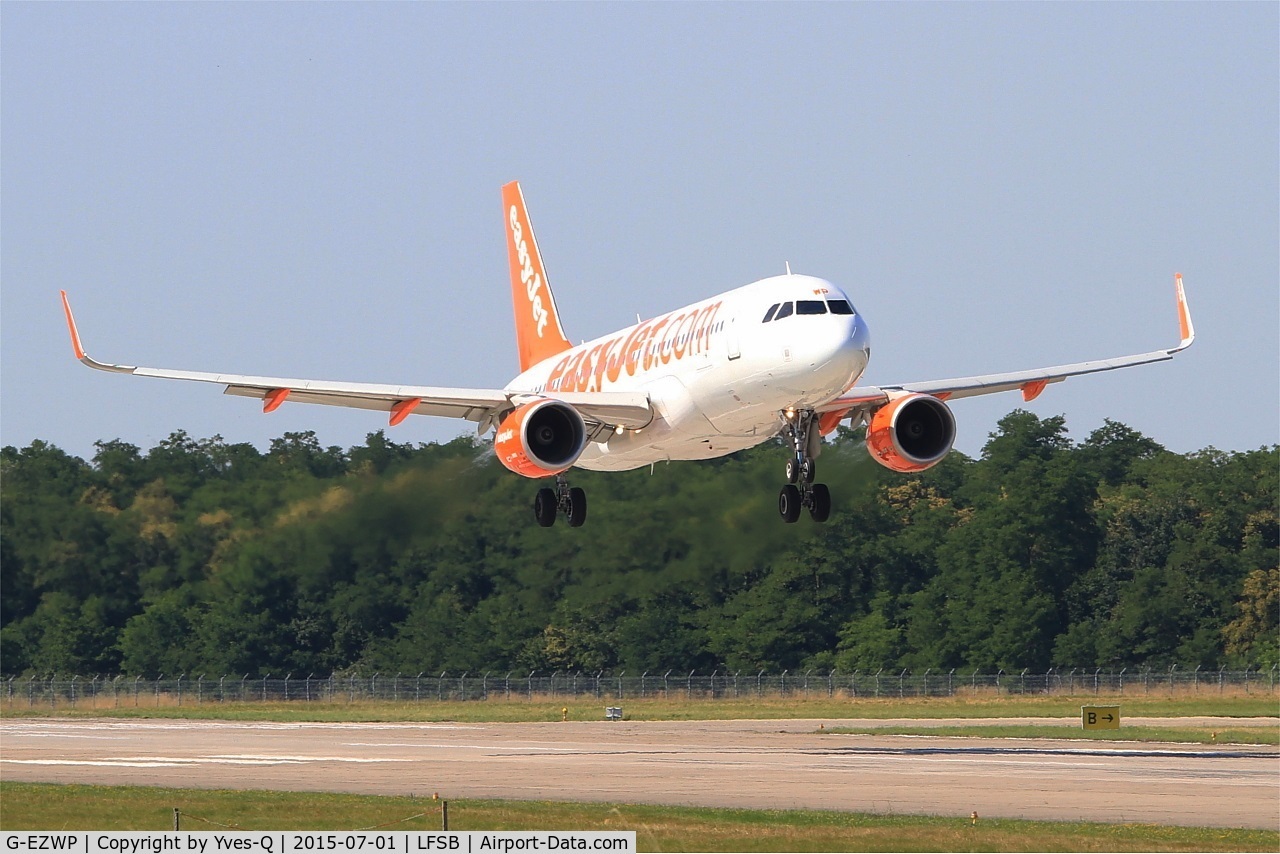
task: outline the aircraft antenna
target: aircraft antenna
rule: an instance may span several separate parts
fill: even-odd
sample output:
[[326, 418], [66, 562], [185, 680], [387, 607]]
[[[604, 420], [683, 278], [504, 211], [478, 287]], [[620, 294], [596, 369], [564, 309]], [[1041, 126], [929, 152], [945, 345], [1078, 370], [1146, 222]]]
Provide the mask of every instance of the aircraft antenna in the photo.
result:
[[792, 275], [791, 269], [790, 268], [789, 261], [785, 262], [786, 272], [788, 276]]

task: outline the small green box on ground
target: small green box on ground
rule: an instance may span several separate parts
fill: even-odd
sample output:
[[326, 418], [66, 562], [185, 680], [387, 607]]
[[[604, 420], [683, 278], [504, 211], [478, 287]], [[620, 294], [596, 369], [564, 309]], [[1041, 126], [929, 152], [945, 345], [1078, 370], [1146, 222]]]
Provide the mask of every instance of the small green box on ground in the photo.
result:
[[1120, 706], [1081, 706], [1082, 730], [1120, 729]]

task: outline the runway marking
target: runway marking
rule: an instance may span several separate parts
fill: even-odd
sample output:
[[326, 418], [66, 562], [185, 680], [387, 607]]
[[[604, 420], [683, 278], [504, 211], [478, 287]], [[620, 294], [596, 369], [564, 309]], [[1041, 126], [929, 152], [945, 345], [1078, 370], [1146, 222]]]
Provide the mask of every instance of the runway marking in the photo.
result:
[[533, 751], [563, 753], [569, 753], [582, 752], [577, 748], [539, 747], [526, 745], [511, 746], [495, 744], [445, 744], [410, 742], [396, 743], [372, 743], [352, 742], [343, 744], [343, 746], [362, 747], [398, 747], [428, 749], [461, 749], [484, 750], [513, 751], [529, 752]]

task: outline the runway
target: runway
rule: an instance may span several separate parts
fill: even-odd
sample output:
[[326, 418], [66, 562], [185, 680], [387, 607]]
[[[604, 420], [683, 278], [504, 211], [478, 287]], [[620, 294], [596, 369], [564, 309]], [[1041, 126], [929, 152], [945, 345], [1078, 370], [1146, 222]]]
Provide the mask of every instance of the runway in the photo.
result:
[[0, 775], [4, 780], [367, 793], [468, 798], [534, 799], [788, 809], [803, 808], [881, 813], [1001, 817], [1277, 829], [1280, 825], [1280, 751], [1273, 747], [1088, 741], [839, 735], [818, 731], [818, 726], [876, 726], [886, 721], [842, 720], [436, 724], [422, 723], [278, 723], [97, 719], [8, 719], [0, 723]]

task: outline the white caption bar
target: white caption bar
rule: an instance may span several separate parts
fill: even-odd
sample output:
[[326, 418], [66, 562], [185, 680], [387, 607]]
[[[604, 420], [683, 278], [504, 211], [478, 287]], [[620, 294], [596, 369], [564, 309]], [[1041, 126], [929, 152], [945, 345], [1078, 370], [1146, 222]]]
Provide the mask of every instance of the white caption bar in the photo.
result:
[[637, 850], [635, 831], [540, 831], [334, 832], [264, 831], [76, 832], [57, 833], [33, 832], [0, 832], [3, 843], [0, 853], [54, 852], [62, 854], [248, 854], [377, 854], [382, 851], [397, 854], [423, 854], [430, 851], [450, 854], [515, 854], [519, 852], [615, 852], [631, 854]]

